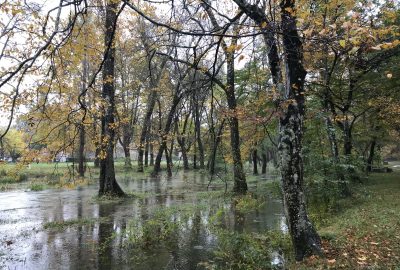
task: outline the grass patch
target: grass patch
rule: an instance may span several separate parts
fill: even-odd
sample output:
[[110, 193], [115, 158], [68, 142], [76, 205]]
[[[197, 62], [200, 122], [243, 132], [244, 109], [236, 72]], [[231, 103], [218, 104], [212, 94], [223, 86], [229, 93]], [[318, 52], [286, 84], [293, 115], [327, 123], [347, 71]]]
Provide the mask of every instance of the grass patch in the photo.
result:
[[89, 219], [84, 218], [82, 219], [74, 219], [63, 221], [55, 221], [44, 223], [43, 226], [44, 229], [61, 230], [63, 230], [69, 227], [79, 226], [92, 225], [96, 223], [97, 222], [104, 223], [109, 222], [109, 218]]
[[30, 190], [33, 191], [41, 191], [45, 189], [47, 187], [43, 184], [39, 183], [32, 183], [29, 187]]
[[400, 266], [400, 172], [385, 174], [371, 174], [364, 184], [356, 189], [352, 197], [344, 199], [340, 202], [340, 209], [336, 214], [326, 217], [323, 224], [319, 225], [319, 231], [323, 241], [323, 246], [326, 252], [326, 259], [310, 258], [302, 264], [295, 267], [300, 269], [319, 268], [323, 269], [330, 268], [336, 268], [357, 269], [361, 268], [376, 269], [395, 269]]
[[72, 219], [74, 220], [58, 221], [54, 221], [45, 223], [43, 226], [44, 229], [48, 229], [61, 230], [65, 229], [69, 227], [76, 226], [90, 225], [95, 223], [96, 221], [97, 220], [85, 219]]
[[247, 212], [261, 208], [265, 202], [265, 198], [264, 197], [258, 198], [253, 194], [250, 193], [242, 196], [237, 196], [234, 198], [234, 202], [236, 210], [243, 213], [247, 213]]
[[[221, 229], [216, 232], [218, 239], [218, 246], [214, 253], [215, 256], [212, 262], [205, 262], [201, 264], [207, 269], [233, 269], [237, 270], [248, 269], [275, 269], [276, 266], [272, 264], [272, 256], [274, 252], [283, 253], [288, 253], [292, 252], [289, 237], [278, 231], [268, 231], [264, 233], [240, 233]], [[278, 266], [277, 269], [281, 269]]]

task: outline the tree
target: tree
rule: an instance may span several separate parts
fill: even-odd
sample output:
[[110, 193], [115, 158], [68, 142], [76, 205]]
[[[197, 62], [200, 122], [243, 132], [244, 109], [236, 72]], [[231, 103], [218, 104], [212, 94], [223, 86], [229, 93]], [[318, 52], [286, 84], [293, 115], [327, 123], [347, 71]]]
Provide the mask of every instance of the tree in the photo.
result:
[[118, 3], [111, 1], [106, 4], [105, 33], [105, 50], [103, 69], [103, 81], [102, 96], [104, 105], [103, 110], [103, 114], [101, 120], [101, 150], [100, 155], [101, 159], [100, 164], [100, 173], [99, 180], [100, 186], [99, 191], [99, 195], [111, 195], [122, 196], [124, 193], [118, 184], [115, 177], [114, 158], [113, 159], [116, 129], [115, 114], [115, 76], [114, 72], [115, 62], [115, 48], [113, 44], [114, 35], [116, 28]]
[[[302, 43], [297, 32], [295, 12], [296, 8], [294, 0], [284, 0], [280, 2], [281, 18], [281, 27], [283, 35], [282, 39], [284, 59], [279, 59], [277, 48], [277, 41], [274, 34], [274, 29], [271, 25], [276, 22], [270, 22], [262, 9], [245, 1], [234, 0], [239, 7], [263, 29], [265, 45], [269, 51], [268, 58], [269, 66], [275, 87], [280, 91], [282, 102], [279, 123], [279, 163], [282, 179], [282, 185], [286, 217], [296, 256], [296, 260], [301, 260], [312, 253], [321, 254], [321, 241], [307, 214], [306, 203], [304, 192], [302, 145], [303, 129], [303, 124], [305, 112], [304, 85], [306, 73], [303, 64], [303, 58]], [[281, 76], [280, 62], [284, 63], [285, 77]]]

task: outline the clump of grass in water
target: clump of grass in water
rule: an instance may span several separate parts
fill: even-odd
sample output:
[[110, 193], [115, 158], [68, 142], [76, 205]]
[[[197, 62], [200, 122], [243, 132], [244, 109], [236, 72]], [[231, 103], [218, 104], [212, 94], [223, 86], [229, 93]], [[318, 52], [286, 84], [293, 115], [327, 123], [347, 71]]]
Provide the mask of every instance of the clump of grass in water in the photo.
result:
[[250, 193], [250, 194], [235, 197], [234, 199], [235, 209], [240, 212], [244, 213], [261, 208], [265, 203], [263, 199], [261, 198], [256, 198], [255, 195]]
[[155, 212], [151, 218], [147, 220], [140, 222], [136, 220], [133, 220], [129, 223], [127, 231], [127, 242], [128, 246], [144, 248], [150, 247], [165, 241], [167, 242], [173, 240], [171, 239], [176, 239], [177, 234], [180, 226], [178, 222], [173, 222], [173, 214], [171, 210], [163, 209]]
[[275, 267], [272, 263], [272, 253], [276, 252], [285, 254], [291, 250], [290, 240], [288, 236], [279, 231], [268, 231], [264, 233], [241, 233], [223, 229], [212, 230], [216, 235], [218, 239], [218, 244], [214, 254], [215, 256], [212, 261], [201, 263], [207, 269], [215, 269], [213, 270], [224, 269], [274, 269]]
[[63, 221], [54, 221], [45, 223], [43, 226], [44, 229], [49, 229], [62, 230], [66, 228], [75, 226], [92, 225], [96, 223], [97, 222], [104, 223], [109, 222], [109, 219], [105, 217], [101, 217], [103, 218], [95, 219], [89, 219], [85, 218], [79, 219], [75, 219]]
[[153, 246], [161, 244], [170, 244], [177, 243], [177, 239], [179, 236], [179, 232], [183, 230], [189, 219], [194, 217], [198, 211], [207, 208], [207, 205], [201, 203], [196, 205], [188, 204], [161, 208], [154, 211], [149, 219], [141, 221], [139, 220], [131, 220], [126, 231], [126, 243], [128, 247], [146, 249]]
[[29, 187], [30, 190], [33, 191], [41, 191], [45, 189], [45, 185], [40, 183], [32, 183]]

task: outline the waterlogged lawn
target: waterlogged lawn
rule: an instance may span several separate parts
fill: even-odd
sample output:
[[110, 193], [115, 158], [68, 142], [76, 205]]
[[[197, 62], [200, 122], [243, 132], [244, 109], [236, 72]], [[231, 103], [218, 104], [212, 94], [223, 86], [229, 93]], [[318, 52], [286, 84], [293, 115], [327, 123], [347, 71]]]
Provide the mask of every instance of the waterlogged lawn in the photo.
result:
[[[171, 179], [163, 175], [157, 178], [131, 171], [121, 170], [117, 176], [118, 182], [127, 194], [124, 198], [97, 197], [97, 184], [82, 185], [69, 189], [49, 189], [42, 183], [36, 183], [35, 190], [47, 189], [41, 192], [25, 192], [26, 189], [0, 193], [0, 220], [5, 222], [0, 224], [0, 234], [8, 245], [0, 246], [0, 267], [38, 269], [43, 265], [47, 265], [49, 269], [56, 269], [60, 263], [70, 269], [92, 269], [93, 261], [99, 262], [104, 269], [197, 269], [268, 269], [279, 265], [290, 247], [280, 199], [276, 196], [279, 185], [264, 176], [256, 177], [249, 177], [250, 192], [244, 196], [236, 196], [230, 192], [233, 184], [229, 180], [227, 190], [225, 184], [230, 175], [226, 174], [224, 179], [216, 178], [210, 182], [209, 176], [201, 171], [176, 171]], [[29, 183], [29, 179], [17, 184]], [[61, 258], [56, 254], [66, 254]]]
[[363, 185], [358, 187], [351, 198], [346, 199], [341, 205], [341, 210], [337, 213], [328, 217], [318, 229], [323, 239], [323, 246], [326, 253], [326, 258], [324, 259], [314, 257], [310, 258], [303, 263], [292, 265], [292, 269], [383, 269], [400, 269], [400, 171], [386, 174], [371, 174]]
[[[92, 162], [88, 163], [84, 179], [78, 178], [76, 170], [78, 165], [70, 163], [64, 162], [62, 163], [32, 163], [28, 165], [7, 163], [9, 164], [0, 164], [0, 191], [6, 191], [20, 189], [24, 190], [37, 191], [53, 188], [72, 188], [97, 182], [99, 173], [99, 169], [94, 167]], [[136, 168], [126, 169], [123, 162], [115, 162], [116, 173], [118, 177], [125, 174], [129, 173], [130, 176], [140, 175], [141, 177], [149, 175], [150, 171], [140, 174], [136, 174]]]

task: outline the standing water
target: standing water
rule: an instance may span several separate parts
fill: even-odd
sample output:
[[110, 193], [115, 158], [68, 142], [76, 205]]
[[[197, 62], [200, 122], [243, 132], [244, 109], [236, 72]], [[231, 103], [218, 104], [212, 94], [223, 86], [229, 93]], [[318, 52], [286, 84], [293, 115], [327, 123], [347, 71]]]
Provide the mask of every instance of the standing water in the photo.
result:
[[[94, 198], [98, 189], [96, 184], [71, 190], [48, 190], [37, 192], [25, 191], [6, 192], [0, 193], [0, 268], [11, 269], [204, 269], [209, 262], [213, 262], [219, 243], [219, 235], [209, 228], [219, 219], [218, 227], [240, 233], [249, 232], [261, 233], [267, 230], [286, 230], [281, 201], [267, 197], [263, 198], [264, 203], [259, 207], [243, 212], [236, 211], [231, 195], [223, 197], [223, 190], [218, 193], [219, 203], [214, 205], [207, 192], [208, 178], [200, 174], [181, 172], [171, 178], [154, 178], [132, 179], [128, 176], [119, 177], [118, 181], [125, 192], [133, 194], [129, 198], [121, 200], [99, 201]], [[261, 183], [270, 180], [260, 179], [250, 184], [251, 190]], [[160, 241], [154, 241], [157, 237], [168, 239], [167, 245]], [[211, 187], [215, 189], [224, 189], [224, 185]], [[153, 219], [161, 215], [164, 219]], [[171, 230], [179, 228], [173, 235]]]

